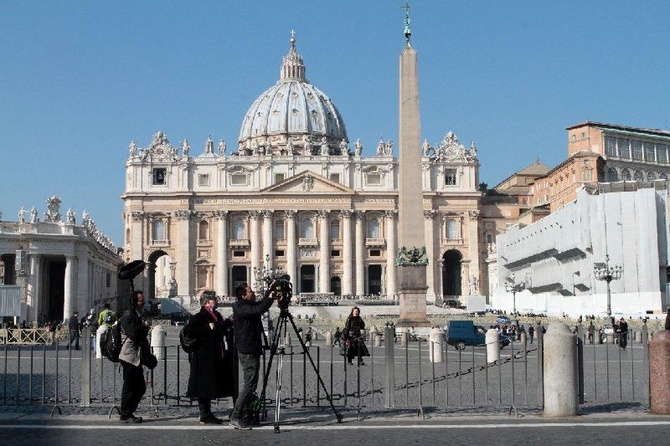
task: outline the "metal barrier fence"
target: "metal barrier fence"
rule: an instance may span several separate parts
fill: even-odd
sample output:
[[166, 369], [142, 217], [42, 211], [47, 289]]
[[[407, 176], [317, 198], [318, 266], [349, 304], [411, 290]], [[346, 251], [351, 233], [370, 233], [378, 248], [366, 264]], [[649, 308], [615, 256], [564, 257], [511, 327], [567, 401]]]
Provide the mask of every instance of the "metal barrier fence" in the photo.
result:
[[[362, 412], [371, 410], [408, 409], [421, 413], [427, 408], [450, 411], [465, 408], [484, 408], [511, 411], [521, 407], [541, 410], [543, 406], [543, 339], [540, 331], [534, 344], [513, 341], [501, 351], [499, 361], [488, 362], [485, 346], [468, 347], [464, 350], [455, 349], [442, 342], [411, 341], [405, 336], [395, 341], [392, 327], [386, 327], [383, 335], [366, 341], [370, 356], [363, 358], [366, 365], [349, 365], [337, 345], [326, 345], [322, 339], [305, 348], [296, 340], [284, 339], [282, 353], [275, 354], [271, 368], [267, 368], [269, 352], [264, 356], [258, 393], [266, 383], [265, 406], [271, 412], [280, 400], [281, 407], [302, 408], [329, 408], [328, 393], [338, 411]], [[81, 353], [66, 349], [63, 342], [57, 341], [52, 345], [5, 345], [0, 347], [2, 375], [0, 404], [36, 404], [53, 406], [52, 414], [63, 406], [104, 407], [111, 412], [120, 402], [122, 379], [119, 365], [104, 359], [95, 359], [91, 346], [93, 339], [86, 330], [81, 338]], [[647, 346], [645, 342], [630, 345], [626, 351], [613, 344], [578, 345], [581, 368], [581, 401], [586, 403], [627, 401], [648, 402], [648, 367]], [[179, 328], [165, 327], [170, 333], [157, 367], [151, 371], [145, 369], [147, 392], [139, 408], [159, 412], [161, 407], [190, 406], [194, 403], [186, 395], [189, 370], [188, 358], [176, 341]], [[214, 403], [218, 411], [232, 408], [232, 399], [228, 398]], [[430, 358], [439, 358], [442, 362], [432, 362]]]

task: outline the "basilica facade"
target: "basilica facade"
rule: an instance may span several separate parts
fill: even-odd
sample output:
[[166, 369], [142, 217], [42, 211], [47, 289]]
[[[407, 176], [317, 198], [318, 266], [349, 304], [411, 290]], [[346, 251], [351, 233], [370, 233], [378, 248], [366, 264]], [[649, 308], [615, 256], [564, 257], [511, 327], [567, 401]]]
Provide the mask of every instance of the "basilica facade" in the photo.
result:
[[[211, 288], [220, 296], [232, 295], [236, 286], [246, 282], [258, 287], [265, 269], [280, 269], [291, 276], [295, 293], [341, 296], [379, 295], [394, 299], [397, 294], [396, 261], [398, 246], [398, 160], [391, 140], [376, 142], [374, 154], [364, 156], [361, 140], [350, 141], [343, 118], [330, 98], [305, 78], [305, 67], [293, 37], [280, 69], [280, 79], [257, 98], [243, 118], [237, 143], [232, 148], [223, 140], [216, 142], [209, 137], [200, 150], [193, 149], [186, 138], [174, 145], [163, 132], [157, 132], [143, 149], [131, 142], [126, 167], [124, 199], [124, 262], [141, 259], [150, 265], [135, 283], [149, 292], [151, 297], [193, 296]], [[428, 301], [462, 300], [462, 296], [479, 293], [481, 278], [485, 277], [479, 214], [482, 194], [478, 190], [479, 165], [475, 143], [465, 147], [451, 131], [436, 143], [424, 142], [421, 151], [422, 193], [423, 215], [416, 215], [416, 225], [423, 225], [429, 263], [426, 276]]]

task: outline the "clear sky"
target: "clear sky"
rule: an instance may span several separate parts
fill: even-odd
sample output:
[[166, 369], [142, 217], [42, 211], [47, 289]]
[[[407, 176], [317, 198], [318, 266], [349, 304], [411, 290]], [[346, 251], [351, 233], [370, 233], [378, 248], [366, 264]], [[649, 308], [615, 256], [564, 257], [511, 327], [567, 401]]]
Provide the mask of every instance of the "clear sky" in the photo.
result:
[[[156, 131], [162, 130], [174, 146], [187, 137], [193, 156], [202, 153], [207, 138], [227, 140], [229, 152], [235, 146], [244, 115], [254, 99], [277, 81], [283, 56], [288, 52], [290, 31], [296, 30], [297, 48], [305, 62], [308, 79], [332, 99], [344, 118], [350, 141], [360, 138], [369, 156], [379, 138], [398, 140], [398, 57], [404, 46], [402, 0], [328, 1], [323, 0], [283, 1], [20, 1], [0, 0], [0, 209], [4, 220], [16, 221], [19, 207], [36, 207], [41, 217], [46, 210], [46, 197], [56, 194], [62, 201], [61, 210], [74, 209], [79, 224], [86, 209], [101, 230], [121, 246], [124, 172], [130, 140], [145, 148]], [[411, 0], [412, 45], [418, 53], [423, 137], [435, 145], [451, 129], [466, 146], [475, 141], [481, 165], [479, 181], [494, 185], [539, 158], [551, 168], [566, 158], [567, 148], [566, 127], [588, 120], [640, 127], [670, 129], [669, 110], [670, 1], [664, 0], [633, 1], [627, 0], [493, 1]]]

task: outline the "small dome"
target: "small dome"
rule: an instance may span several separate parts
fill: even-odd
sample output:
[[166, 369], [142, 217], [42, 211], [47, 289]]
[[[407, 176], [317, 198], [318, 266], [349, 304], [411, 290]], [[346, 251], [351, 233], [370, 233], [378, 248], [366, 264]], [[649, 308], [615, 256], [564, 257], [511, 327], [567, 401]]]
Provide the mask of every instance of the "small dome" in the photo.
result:
[[337, 155], [348, 152], [348, 140], [346, 130], [341, 115], [329, 97], [306, 80], [303, 60], [296, 50], [294, 37], [290, 39], [291, 47], [288, 54], [284, 58], [278, 82], [259, 96], [250, 107], [244, 118], [239, 137], [239, 154], [244, 155], [272, 153], [277, 155], [308, 154]]

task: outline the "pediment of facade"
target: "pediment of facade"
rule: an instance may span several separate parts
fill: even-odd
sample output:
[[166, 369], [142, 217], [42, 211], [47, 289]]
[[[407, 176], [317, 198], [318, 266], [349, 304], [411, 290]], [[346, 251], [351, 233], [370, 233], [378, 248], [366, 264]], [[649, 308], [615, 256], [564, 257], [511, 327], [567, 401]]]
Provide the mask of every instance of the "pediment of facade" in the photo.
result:
[[297, 194], [321, 194], [354, 195], [355, 191], [337, 182], [328, 179], [312, 172], [302, 172], [281, 182], [259, 191], [262, 193]]

